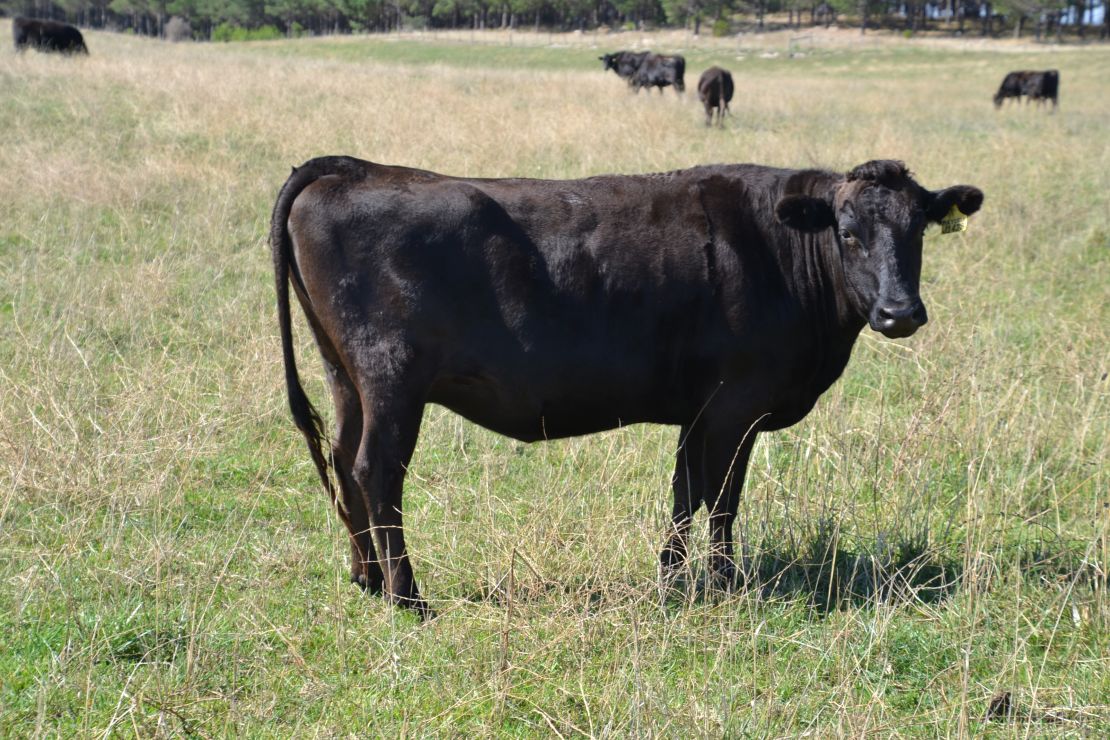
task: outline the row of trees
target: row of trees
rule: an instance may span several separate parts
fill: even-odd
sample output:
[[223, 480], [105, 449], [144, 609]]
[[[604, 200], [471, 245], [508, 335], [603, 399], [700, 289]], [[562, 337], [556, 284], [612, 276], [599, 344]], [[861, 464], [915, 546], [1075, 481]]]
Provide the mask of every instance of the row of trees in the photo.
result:
[[111, 27], [149, 35], [164, 35], [166, 21], [174, 16], [187, 20], [193, 36], [208, 40], [216, 29], [269, 27], [284, 35], [396, 30], [400, 28], [515, 28], [523, 25], [560, 29], [608, 27], [678, 26], [700, 31], [707, 21], [715, 33], [727, 33], [740, 26], [767, 29], [769, 14], [784, 14], [790, 26], [851, 21], [864, 30], [881, 26], [914, 32], [929, 28], [994, 35], [1011, 32], [1020, 37], [1028, 28], [1038, 35], [1066, 33], [1105, 39], [1110, 37], [1110, 0], [291, 0], [0, 0], [0, 6], [7, 14], [64, 20], [91, 28]]

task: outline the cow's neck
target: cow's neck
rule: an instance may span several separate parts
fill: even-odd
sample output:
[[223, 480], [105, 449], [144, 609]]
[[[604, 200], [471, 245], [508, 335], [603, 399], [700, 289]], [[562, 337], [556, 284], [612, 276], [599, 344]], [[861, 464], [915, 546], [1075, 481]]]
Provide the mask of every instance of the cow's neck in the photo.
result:
[[815, 234], [799, 234], [793, 245], [792, 253], [785, 277], [793, 297], [802, 310], [812, 364], [811, 386], [818, 394], [824, 391], [839, 377], [847, 363], [853, 346], [866, 321], [851, 305], [838, 249], [831, 230]]

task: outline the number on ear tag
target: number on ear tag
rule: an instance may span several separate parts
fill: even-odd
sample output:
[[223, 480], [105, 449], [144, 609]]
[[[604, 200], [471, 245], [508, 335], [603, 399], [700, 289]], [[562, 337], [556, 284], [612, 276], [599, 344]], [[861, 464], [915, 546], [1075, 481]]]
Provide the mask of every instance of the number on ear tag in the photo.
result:
[[945, 217], [940, 220], [941, 234], [956, 233], [966, 231], [968, 223], [968, 216], [964, 214], [959, 210], [958, 206], [954, 204]]

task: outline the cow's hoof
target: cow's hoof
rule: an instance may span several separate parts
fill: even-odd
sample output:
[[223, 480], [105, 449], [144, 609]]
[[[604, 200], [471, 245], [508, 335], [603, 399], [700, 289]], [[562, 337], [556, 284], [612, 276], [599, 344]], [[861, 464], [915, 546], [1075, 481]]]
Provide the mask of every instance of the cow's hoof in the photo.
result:
[[421, 597], [417, 596], [413, 597], [391, 596], [390, 600], [394, 605], [402, 607], [414, 613], [420, 618], [421, 622], [428, 622], [435, 618], [437, 615]]
[[365, 572], [352, 572], [350, 576], [351, 582], [357, 584], [363, 591], [373, 595], [380, 595], [383, 590], [384, 577], [372, 578], [368, 577]]
[[659, 573], [660, 602], [665, 602], [669, 600], [685, 600], [689, 597], [694, 581], [690, 568], [685, 565], [672, 567], [662, 566]]
[[730, 557], [708, 571], [706, 585], [708, 590], [724, 593], [743, 593], [756, 584], [756, 576], [751, 559], [746, 556], [737, 562]]
[[717, 567], [711, 570], [707, 575], [707, 590], [711, 592], [725, 593], [729, 593], [737, 590], [738, 582], [738, 570], [734, 564], [730, 562], [726, 565]]

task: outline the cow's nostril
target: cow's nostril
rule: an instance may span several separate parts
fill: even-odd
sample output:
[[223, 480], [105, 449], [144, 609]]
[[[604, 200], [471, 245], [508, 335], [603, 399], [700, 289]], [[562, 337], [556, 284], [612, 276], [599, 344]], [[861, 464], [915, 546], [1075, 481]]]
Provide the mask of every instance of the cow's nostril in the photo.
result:
[[876, 312], [877, 317], [880, 323], [889, 325], [902, 324], [911, 320], [912, 314], [912, 310], [888, 306], [879, 306]]
[[919, 300], [911, 305], [886, 304], [875, 307], [872, 323], [872, 328], [891, 338], [899, 338], [909, 336], [927, 321], [923, 304]]
[[889, 321], [902, 322], [911, 321], [915, 323], [924, 323], [925, 317], [925, 310], [924, 306], [920, 301], [913, 304], [904, 306], [892, 305], [878, 306], [876, 309], [876, 316], [881, 321]]

